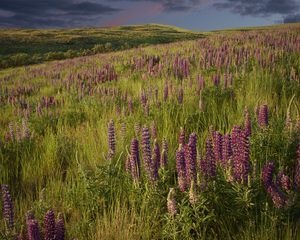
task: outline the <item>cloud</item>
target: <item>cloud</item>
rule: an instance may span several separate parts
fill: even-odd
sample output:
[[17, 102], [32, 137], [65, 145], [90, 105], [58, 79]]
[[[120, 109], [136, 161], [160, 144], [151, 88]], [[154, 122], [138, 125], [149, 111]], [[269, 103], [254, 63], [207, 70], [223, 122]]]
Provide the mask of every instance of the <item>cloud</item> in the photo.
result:
[[299, 10], [299, 4], [294, 0], [223, 0], [213, 4], [216, 8], [220, 10], [224, 9], [228, 9], [235, 13], [239, 14], [243, 16], [266, 17], [276, 14], [284, 15], [285, 16], [297, 13]]
[[300, 22], [300, 14], [293, 14], [295, 15], [290, 15], [286, 16], [283, 20], [284, 23], [296, 23]]
[[[168, 12], [179, 12], [192, 10], [197, 8], [203, 5], [205, 5], [215, 0], [126, 0], [125, 1], [138, 2], [149, 2], [161, 4], [163, 11]], [[115, 2], [120, 2], [125, 0], [111, 0]]]
[[95, 25], [103, 15], [110, 14], [117, 12], [120, 10], [100, 3], [89, 1], [83, 1], [79, 2], [75, 0], [50, 0], [46, 1], [42, 0], [1, 0], [0, 9], [0, 26], [5, 27], [27, 27], [31, 28], [46, 27], [75, 27]]

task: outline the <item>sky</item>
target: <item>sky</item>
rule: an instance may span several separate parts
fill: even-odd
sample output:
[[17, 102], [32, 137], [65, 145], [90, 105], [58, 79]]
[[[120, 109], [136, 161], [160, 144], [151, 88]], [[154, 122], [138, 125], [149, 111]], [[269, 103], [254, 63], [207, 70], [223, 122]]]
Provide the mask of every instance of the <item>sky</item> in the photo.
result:
[[44, 0], [0, 0], [0, 27], [11, 28], [67, 28], [90, 27], [99, 27], [153, 23], [173, 25], [193, 30], [204, 31], [219, 29], [252, 26], [270, 25], [280, 23], [300, 22], [300, 0], [141, 0]]

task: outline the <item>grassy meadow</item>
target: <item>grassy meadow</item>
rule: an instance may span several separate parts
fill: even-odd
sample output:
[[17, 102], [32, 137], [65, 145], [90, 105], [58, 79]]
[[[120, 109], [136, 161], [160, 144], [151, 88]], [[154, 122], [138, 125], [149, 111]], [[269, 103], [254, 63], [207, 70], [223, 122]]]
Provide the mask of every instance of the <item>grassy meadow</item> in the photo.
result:
[[[2, 184], [2, 211], [0, 215], [0, 239], [172, 239], [242, 239], [251, 240], [282, 239], [295, 240], [300, 239], [300, 74], [300, 24], [292, 24], [263, 29], [253, 29], [215, 32], [199, 39], [137, 48], [1, 70], [0, 78], [0, 185]], [[79, 30], [69, 30], [67, 34], [57, 35], [72, 40], [57, 50], [55, 41], [43, 52], [78, 50], [82, 38], [84, 48], [90, 49], [96, 43]], [[46, 43], [42, 40], [29, 48], [26, 44], [9, 50], [1, 50], [3, 55], [23, 52], [31, 55]], [[30, 34], [27, 30], [21, 30], [11, 34], [1, 30], [1, 38]], [[54, 39], [51, 32], [35, 31], [31, 32], [36, 37]], [[170, 32], [165, 41], [184, 40], [180, 34]], [[144, 36], [135, 40], [136, 34], [128, 31], [128, 38], [133, 39], [138, 45], [146, 42]], [[127, 40], [109, 40], [115, 47]], [[91, 32], [91, 39], [104, 33]], [[56, 231], [53, 222], [54, 216], [49, 210], [55, 213]], [[64, 236], [58, 231], [65, 227]], [[15, 41], [21, 41], [19, 37], [14, 37]], [[113, 31], [125, 30], [121, 27]]]

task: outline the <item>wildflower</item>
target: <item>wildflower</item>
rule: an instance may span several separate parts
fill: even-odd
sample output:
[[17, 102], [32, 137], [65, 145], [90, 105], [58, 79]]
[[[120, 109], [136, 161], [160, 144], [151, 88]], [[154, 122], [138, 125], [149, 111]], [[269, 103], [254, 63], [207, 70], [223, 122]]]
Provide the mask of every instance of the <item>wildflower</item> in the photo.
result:
[[259, 126], [263, 128], [263, 127], [267, 127], [268, 125], [268, 106], [266, 105], [262, 105], [259, 107], [259, 111], [258, 118]]
[[177, 213], [177, 206], [175, 192], [174, 188], [170, 188], [170, 189], [167, 199], [167, 205], [168, 211], [171, 216], [175, 216]]
[[108, 158], [111, 159], [115, 155], [116, 147], [115, 131], [114, 122], [115, 121], [111, 120], [108, 125], [108, 145], [109, 149]]
[[14, 213], [13, 204], [9, 189], [8, 185], [3, 185], [5, 184], [1, 185], [2, 196], [3, 210], [3, 216], [9, 228], [13, 228], [14, 226]]
[[49, 210], [45, 215], [44, 221], [45, 235], [45, 240], [54, 240], [55, 234], [55, 218], [53, 210]]
[[196, 169], [197, 153], [196, 145], [197, 143], [197, 137], [196, 133], [192, 133], [189, 138], [189, 142], [185, 149], [187, 149], [185, 157], [186, 167], [186, 173], [188, 186], [191, 182], [192, 181], [196, 181], [197, 175]]
[[64, 221], [62, 213], [59, 213], [58, 215], [58, 219], [56, 223], [55, 230], [56, 230], [55, 233], [55, 240], [64, 240], [65, 236], [65, 228]]
[[183, 146], [180, 143], [179, 148], [176, 152], [176, 166], [178, 178], [178, 183], [179, 187], [182, 192], [186, 191], [187, 186], [186, 175], [186, 171], [185, 158]]
[[34, 220], [30, 220], [27, 222], [28, 230], [28, 240], [39, 240], [41, 239], [39, 229], [39, 225], [37, 220], [33, 219]]
[[140, 166], [139, 149], [139, 143], [137, 139], [135, 137], [131, 142], [131, 147], [130, 162], [130, 166], [131, 172], [133, 179], [137, 181], [139, 179], [140, 175]]

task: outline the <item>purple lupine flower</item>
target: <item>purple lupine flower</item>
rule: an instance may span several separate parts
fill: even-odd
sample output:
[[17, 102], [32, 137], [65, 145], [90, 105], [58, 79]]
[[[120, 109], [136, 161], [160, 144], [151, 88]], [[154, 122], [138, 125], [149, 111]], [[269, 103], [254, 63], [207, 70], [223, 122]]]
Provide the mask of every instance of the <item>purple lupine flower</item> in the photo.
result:
[[165, 168], [167, 166], [168, 162], [168, 144], [165, 138], [163, 138], [162, 145], [162, 152], [161, 156], [160, 163], [161, 168]]
[[161, 159], [160, 152], [160, 148], [158, 143], [156, 139], [154, 141], [153, 153], [152, 157], [151, 170], [152, 181], [153, 181], [157, 180], [158, 176], [158, 170], [160, 166], [160, 157]]
[[278, 172], [276, 179], [276, 186], [280, 187], [282, 189], [287, 192], [291, 190], [291, 186], [290, 179], [287, 175], [286, 176], [282, 170]]
[[228, 165], [231, 160], [232, 156], [231, 139], [231, 135], [229, 134], [225, 134], [223, 137], [222, 154], [222, 164], [224, 168], [228, 166]]
[[233, 164], [233, 176], [235, 180], [240, 181], [241, 181], [242, 175], [242, 164], [240, 144], [241, 142], [241, 134], [242, 130], [240, 126], [234, 126], [232, 130], [232, 145], [233, 161], [232, 166]]
[[194, 181], [195, 182], [197, 178], [196, 165], [197, 165], [196, 160], [197, 162], [197, 151], [196, 147], [197, 143], [197, 137], [196, 133], [192, 133], [189, 138], [189, 141], [187, 145], [186, 146], [185, 158], [186, 168], [187, 183], [189, 186], [192, 181]]
[[241, 128], [240, 126], [234, 126], [232, 132], [232, 153], [233, 153], [232, 157], [233, 161], [233, 171], [234, 179], [239, 182], [244, 181], [244, 183], [248, 183], [248, 177], [250, 170], [250, 149], [249, 140], [245, 133]]
[[184, 91], [182, 87], [180, 87], [178, 94], [178, 103], [181, 104], [183, 103], [183, 99]]
[[4, 219], [7, 223], [7, 225], [9, 228], [13, 228], [14, 226], [14, 208], [13, 204], [9, 190], [9, 189], [8, 185], [2, 184], [4, 185], [1, 185], [2, 198], [3, 210], [3, 215]]
[[39, 225], [37, 220], [33, 219], [34, 220], [30, 220], [27, 222], [28, 230], [28, 240], [39, 240], [41, 239], [39, 229]]
[[222, 151], [223, 137], [221, 133], [217, 131], [216, 131], [213, 137], [213, 147], [215, 159], [217, 161], [220, 163], [222, 163], [223, 160], [222, 155]]
[[45, 240], [54, 240], [55, 238], [55, 216], [53, 210], [50, 210], [46, 212], [44, 220], [45, 236]]
[[5, 222], [6, 220], [7, 225], [9, 228], [13, 228], [14, 226], [14, 209], [12, 200], [9, 189], [8, 185], [2, 184], [4, 185], [1, 185], [2, 198], [3, 210], [3, 215]]
[[180, 129], [178, 141], [180, 145], [181, 143], [184, 147], [185, 143], [185, 132], [183, 128], [181, 127]]
[[153, 139], [156, 139], [157, 137], [157, 130], [155, 122], [153, 121], [151, 125], [151, 135]]
[[258, 120], [259, 126], [263, 128], [263, 127], [267, 127], [268, 125], [268, 106], [266, 105], [261, 105], [259, 108]]
[[248, 111], [247, 106], [244, 111], [244, 130], [246, 134], [247, 138], [248, 137], [251, 135], [251, 120], [250, 115]]
[[65, 236], [65, 228], [64, 219], [62, 213], [59, 213], [58, 215], [58, 219], [56, 223], [55, 232], [55, 240], [64, 240]]
[[273, 174], [275, 169], [275, 165], [274, 162], [270, 161], [272, 162], [267, 162], [264, 166], [262, 172], [262, 181], [266, 190], [271, 186], [273, 185]]
[[271, 197], [273, 203], [276, 208], [280, 208], [284, 207], [284, 206], [286, 202], [286, 198], [274, 185], [270, 185], [267, 190], [268, 193]]
[[143, 159], [145, 170], [148, 176], [149, 180], [153, 179], [152, 178], [151, 173], [151, 162], [152, 164], [151, 154], [150, 137], [149, 130], [147, 127], [143, 127], [145, 128], [142, 128], [142, 147]]
[[241, 139], [242, 159], [243, 166], [242, 169], [242, 178], [244, 182], [244, 183], [248, 183], [248, 176], [250, 172], [250, 146], [249, 139], [244, 131], [242, 131], [241, 135]]
[[131, 146], [130, 163], [131, 173], [134, 180], [137, 181], [139, 179], [140, 175], [140, 166], [139, 149], [139, 143], [137, 139], [135, 137], [131, 142]]
[[175, 216], [177, 213], [177, 206], [175, 192], [174, 188], [170, 188], [170, 190], [168, 194], [167, 201], [167, 206], [168, 212], [171, 216]]
[[208, 137], [208, 138], [206, 141], [206, 147], [205, 160], [204, 158], [205, 163], [202, 163], [202, 171], [204, 171], [205, 178], [206, 177], [215, 177], [216, 175], [216, 162], [213, 151], [212, 141], [210, 137]]
[[108, 157], [110, 159], [112, 159], [115, 154], [116, 150], [116, 146], [115, 131], [114, 122], [115, 121], [111, 120], [108, 125], [108, 146], [109, 150]]
[[178, 178], [178, 183], [179, 187], [182, 192], [186, 191], [187, 187], [186, 174], [186, 169], [185, 158], [184, 149], [182, 145], [180, 143], [179, 148], [176, 152], [176, 167]]

